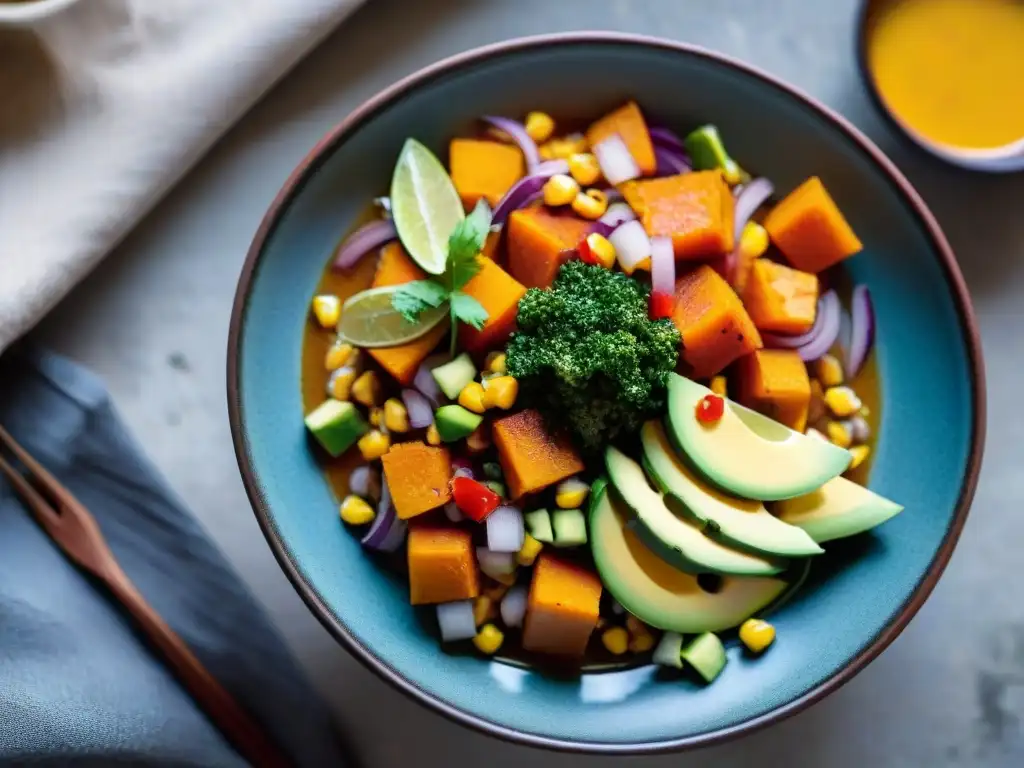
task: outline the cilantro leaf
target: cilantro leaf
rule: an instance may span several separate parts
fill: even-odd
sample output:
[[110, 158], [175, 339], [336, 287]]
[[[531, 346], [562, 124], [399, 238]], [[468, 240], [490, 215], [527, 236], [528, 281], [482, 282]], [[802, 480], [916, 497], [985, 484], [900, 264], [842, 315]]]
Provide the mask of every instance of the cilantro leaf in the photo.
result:
[[470, 215], [458, 223], [449, 238], [449, 248], [448, 263], [445, 277], [450, 290], [457, 291], [476, 275], [480, 268], [477, 257], [483, 247], [490, 228], [492, 213], [486, 201], [481, 199]]
[[468, 294], [458, 291], [453, 291], [449, 297], [451, 311], [453, 318], [466, 323], [477, 330], [482, 329], [489, 316], [487, 311], [478, 300]]
[[448, 297], [448, 293], [445, 287], [436, 282], [429, 280], [418, 280], [398, 286], [392, 296], [392, 306], [407, 322], [414, 322], [419, 314], [430, 308], [439, 307]]

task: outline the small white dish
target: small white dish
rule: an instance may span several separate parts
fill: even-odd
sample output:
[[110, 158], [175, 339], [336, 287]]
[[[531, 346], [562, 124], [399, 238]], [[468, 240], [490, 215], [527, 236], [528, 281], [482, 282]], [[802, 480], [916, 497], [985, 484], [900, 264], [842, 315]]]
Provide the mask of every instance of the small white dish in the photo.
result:
[[29, 25], [50, 17], [64, 10], [70, 6], [78, 2], [78, 0], [29, 0], [25, 2], [0, 2], [0, 26], [6, 25], [10, 26]]

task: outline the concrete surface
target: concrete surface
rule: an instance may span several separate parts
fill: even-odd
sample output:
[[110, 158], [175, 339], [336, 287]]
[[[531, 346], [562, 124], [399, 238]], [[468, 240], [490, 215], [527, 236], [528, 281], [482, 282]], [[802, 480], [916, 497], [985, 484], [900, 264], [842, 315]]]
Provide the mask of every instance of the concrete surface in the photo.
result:
[[279, 570], [252, 516], [236, 468], [226, 416], [224, 380], [227, 325], [236, 278], [252, 233], [268, 203], [291, 168], [328, 127], [369, 95], [407, 73], [448, 54], [515, 35], [584, 28], [607, 28], [663, 35], [704, 44], [753, 62], [815, 94], [865, 129], [907, 172], [941, 220], [962, 261], [984, 332], [989, 382], [988, 452], [973, 513], [956, 555], [933, 597], [902, 637], [865, 672], [828, 700], [779, 726], [725, 746], [684, 755], [603, 761], [618, 766], [933, 766], [1024, 765], [1024, 605], [1014, 579], [1024, 528], [1024, 476], [1017, 467], [1024, 431], [1020, 394], [1024, 314], [1020, 298], [1024, 288], [1024, 178], [984, 178], [945, 168], [903, 146], [875, 114], [857, 78], [851, 49], [856, 0], [517, 0], [372, 1], [272, 92], [211, 154], [102, 267], [42, 324], [38, 337], [94, 367], [107, 379], [124, 413], [155, 459], [267, 605], [372, 766], [419, 765], [517, 766], [526, 761], [549, 768], [583, 764], [586, 758], [542, 753], [498, 743], [434, 716], [397, 693], [341, 651], [307, 611]]

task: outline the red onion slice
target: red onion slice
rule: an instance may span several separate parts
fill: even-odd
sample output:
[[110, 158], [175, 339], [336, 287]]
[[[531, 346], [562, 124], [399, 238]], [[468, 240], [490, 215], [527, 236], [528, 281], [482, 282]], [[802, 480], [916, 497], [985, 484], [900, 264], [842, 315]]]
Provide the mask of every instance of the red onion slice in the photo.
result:
[[450, 521], [456, 523], [460, 522], [465, 518], [458, 506], [453, 502], [449, 502], [445, 504], [443, 509], [446, 516]]
[[671, 238], [664, 236], [658, 236], [650, 239], [651, 263], [651, 271], [652, 291], [672, 296], [675, 290], [675, 258], [673, 244]]
[[659, 146], [655, 146], [656, 172], [657, 176], [668, 176], [681, 174], [691, 172], [692, 168], [688, 161], [688, 157], [683, 153], [667, 149]]
[[486, 518], [487, 540], [487, 547], [491, 552], [516, 553], [523, 547], [525, 533], [524, 519], [522, 513], [518, 508], [510, 506], [501, 506], [496, 509]]
[[474, 637], [477, 633], [472, 600], [463, 600], [453, 602], [437, 604], [436, 609], [437, 619], [442, 641], [451, 642], [470, 639]]
[[637, 178], [641, 175], [640, 169], [623, 139], [617, 134], [613, 134], [592, 147], [604, 177], [610, 184], [615, 185]]
[[622, 224], [629, 221], [635, 220], [636, 216], [632, 209], [625, 202], [616, 202], [611, 204], [605, 214], [598, 219], [591, 227], [591, 232], [607, 237], [617, 228]]
[[532, 173], [533, 169], [539, 164], [540, 160], [539, 152], [536, 144], [526, 131], [525, 127], [517, 121], [499, 116], [483, 116], [482, 119], [509, 136], [519, 147], [523, 153], [528, 171]]
[[851, 301], [850, 322], [850, 335], [849, 346], [843, 350], [844, 367], [847, 379], [852, 379], [858, 375], [866, 362], [874, 341], [876, 323], [873, 305], [869, 289], [864, 284], [858, 284], [853, 290]]
[[396, 227], [391, 219], [373, 221], [361, 227], [338, 246], [333, 263], [333, 269], [344, 270], [351, 269], [359, 260], [363, 256], [370, 251], [398, 238]]
[[511, 588], [505, 595], [500, 604], [500, 614], [503, 622], [507, 627], [516, 628], [522, 625], [526, 613], [528, 602], [528, 589], [522, 585], [518, 585]]
[[412, 428], [419, 429], [429, 427], [433, 422], [433, 408], [429, 400], [421, 393], [414, 389], [402, 389], [401, 397], [408, 413], [409, 423]]
[[737, 247], [744, 227], [754, 214], [771, 196], [774, 192], [774, 188], [771, 182], [764, 178], [757, 178], [746, 184], [735, 198], [735, 209], [734, 214], [735, 230], [734, 230]]
[[568, 173], [568, 164], [564, 161], [550, 161], [540, 165], [529, 175], [522, 178], [512, 186], [495, 208], [492, 214], [492, 225], [503, 225], [511, 212], [522, 208], [533, 202], [542, 192], [543, 186], [550, 177], [560, 173]]
[[406, 521], [398, 518], [391, 502], [391, 496], [386, 480], [382, 484], [381, 498], [378, 506], [377, 515], [371, 527], [361, 541], [362, 545], [368, 548], [383, 552], [392, 552], [398, 549], [404, 542], [408, 526]]
[[450, 355], [443, 352], [427, 357], [417, 370], [412, 385], [421, 393], [436, 407], [446, 400], [432, 374], [432, 369], [450, 360]]
[[380, 473], [369, 465], [361, 465], [352, 470], [348, 480], [349, 492], [367, 499], [379, 500], [381, 496], [381, 482]]
[[569, 165], [567, 160], [561, 159], [554, 159], [540, 162], [532, 171], [530, 175], [539, 175], [543, 174], [548, 177], [558, 174], [569, 174]]
[[656, 148], [661, 147], [679, 153], [684, 153], [685, 149], [682, 139], [673, 131], [663, 126], [649, 127], [649, 135], [652, 142]]
[[615, 248], [617, 261], [624, 272], [631, 274], [643, 261], [651, 256], [651, 243], [643, 226], [639, 221], [633, 220], [622, 224], [610, 234], [609, 239]]
[[794, 349], [805, 346], [815, 340], [821, 333], [823, 327], [827, 324], [831, 325], [834, 319], [837, 326], [839, 322], [842, 309], [838, 295], [832, 289], [822, 294], [819, 298], [816, 311], [815, 323], [810, 330], [803, 334], [791, 335], [764, 333], [762, 337], [766, 345], [775, 348], [785, 348]]

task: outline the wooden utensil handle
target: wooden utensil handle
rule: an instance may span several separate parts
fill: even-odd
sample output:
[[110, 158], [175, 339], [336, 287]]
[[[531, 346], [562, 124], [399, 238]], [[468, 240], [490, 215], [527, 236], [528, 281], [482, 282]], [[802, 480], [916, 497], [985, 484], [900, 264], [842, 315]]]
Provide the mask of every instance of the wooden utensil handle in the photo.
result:
[[110, 589], [131, 614], [144, 634], [163, 656], [168, 665], [188, 692], [232, 744], [252, 765], [271, 768], [285, 768], [291, 764], [258, 725], [208, 671], [182, 639], [160, 616], [138, 591], [124, 572], [116, 564], [103, 577]]

